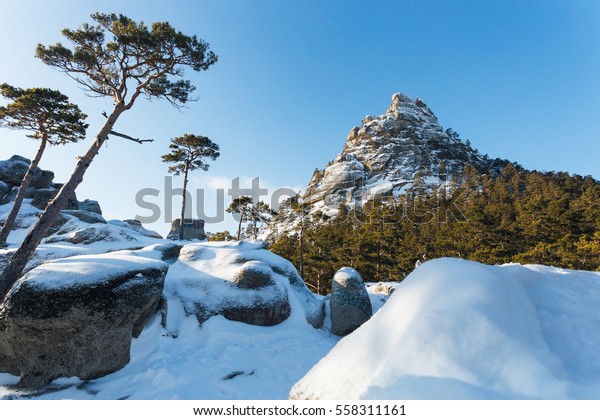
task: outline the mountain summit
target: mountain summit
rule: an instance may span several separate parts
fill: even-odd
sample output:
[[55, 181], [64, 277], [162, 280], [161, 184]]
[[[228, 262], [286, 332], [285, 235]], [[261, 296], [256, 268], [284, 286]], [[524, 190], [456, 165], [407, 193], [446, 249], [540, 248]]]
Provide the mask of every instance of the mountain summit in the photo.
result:
[[392, 97], [392, 103], [384, 114], [377, 117], [366, 116], [360, 125], [351, 129], [342, 152], [322, 170], [316, 169], [304, 196], [304, 202], [330, 216], [335, 215], [341, 202], [354, 207], [373, 199], [396, 196], [417, 187], [431, 190], [450, 180], [452, 175], [461, 173], [467, 163], [480, 172], [490, 171], [493, 162], [461, 140], [457, 133], [450, 129], [444, 130], [435, 115], [420, 98], [412, 99], [403, 93], [395, 93]]

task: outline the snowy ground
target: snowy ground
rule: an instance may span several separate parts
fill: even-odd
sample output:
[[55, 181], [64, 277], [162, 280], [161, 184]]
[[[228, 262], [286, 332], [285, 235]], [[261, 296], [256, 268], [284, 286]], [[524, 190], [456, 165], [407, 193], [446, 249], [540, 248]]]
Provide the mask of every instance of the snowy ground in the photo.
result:
[[[377, 314], [357, 331], [342, 340], [329, 334], [326, 321], [324, 329], [316, 329], [307, 323], [299, 294], [288, 289], [292, 314], [285, 322], [272, 327], [259, 327], [231, 321], [217, 315], [200, 326], [195, 317], [185, 315], [183, 295], [193, 296], [195, 292], [177, 285], [176, 279], [203, 276], [230, 277], [235, 270], [232, 266], [240, 256], [258, 259], [258, 253], [267, 253], [251, 243], [207, 243], [188, 246], [182, 252], [195, 254], [193, 259], [173, 261], [164, 286], [168, 301], [168, 329], [163, 329], [159, 314], [152, 320], [138, 339], [133, 340], [130, 363], [120, 371], [94, 381], [81, 381], [76, 378], [59, 379], [42, 391], [21, 390], [11, 387], [19, 378], [0, 372], [0, 398], [91, 399], [286, 399], [290, 393], [295, 398], [346, 399], [490, 399], [501, 398], [600, 399], [600, 273], [570, 271], [550, 267], [513, 265], [491, 266], [455, 259], [442, 259], [426, 262], [398, 285], [386, 305], [385, 295], [374, 293], [375, 284], [368, 284], [372, 305]], [[61, 242], [42, 244], [37, 262], [71, 255], [98, 254], [117, 249], [134, 249], [169, 241], [147, 237], [118, 224], [94, 225], [108, 239], [86, 245]], [[10, 249], [0, 251], [0, 258], [12, 250], [27, 230], [19, 229], [9, 236]], [[123, 251], [135, 256], [158, 258], [159, 251]], [[271, 254], [272, 263], [279, 264], [278, 257]]]
[[600, 399], [600, 273], [576, 271], [533, 265], [490, 266], [456, 259], [438, 259], [423, 264], [401, 283], [383, 308], [358, 330], [345, 338], [294, 387], [291, 393], [292, 398], [344, 399]]

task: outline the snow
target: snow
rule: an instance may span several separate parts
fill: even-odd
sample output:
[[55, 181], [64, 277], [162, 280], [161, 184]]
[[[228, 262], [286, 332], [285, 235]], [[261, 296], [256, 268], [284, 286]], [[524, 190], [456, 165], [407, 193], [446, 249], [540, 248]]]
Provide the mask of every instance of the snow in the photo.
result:
[[[286, 260], [264, 249], [264, 243], [260, 241], [239, 242], [215, 242], [189, 243], [183, 247], [178, 260], [172, 264], [165, 280], [165, 294], [168, 310], [166, 330], [161, 324], [161, 315], [157, 314], [148, 324], [138, 339], [132, 339], [131, 362], [121, 370], [96, 380], [82, 381], [76, 378], [63, 378], [55, 381], [42, 393], [10, 387], [19, 379], [7, 374], [0, 374], [0, 398], [79, 399], [285, 399], [292, 385], [333, 348], [339, 338], [330, 334], [327, 329], [315, 329], [306, 320], [304, 294], [283, 275], [274, 273], [278, 287], [286, 287], [292, 313], [287, 320], [275, 326], [261, 327], [228, 320], [221, 316], [214, 316], [200, 326], [196, 318], [185, 305], [194, 299], [213, 299], [216, 303], [225, 296], [236, 296], [230, 279], [246, 260], [260, 260], [265, 271], [275, 267], [283, 273], [292, 265]], [[111, 259], [134, 262], [160, 257], [159, 245], [135, 251], [123, 251], [110, 253]], [[64, 261], [103, 260], [101, 255], [75, 257], [45, 265], [68, 266]], [[80, 266], [83, 275], [88, 268]]]
[[57, 287], [71, 287], [75, 285], [98, 281], [98, 273], [103, 273], [102, 278], [108, 280], [120, 274], [144, 269], [161, 269], [167, 265], [162, 261], [131, 255], [111, 253], [107, 254], [90, 256], [86, 255], [55, 260], [37, 267], [32, 270], [19, 280], [15, 287], [21, 283], [26, 282], [40, 289], [48, 289]]
[[291, 398], [344, 399], [600, 399], [600, 310], [600, 273], [575, 271], [532, 265], [487, 266], [478, 263], [454, 259], [437, 259], [423, 264], [400, 284], [382, 309], [354, 333], [346, 337], [300, 381], [294, 386], [290, 394]]
[[[305, 318], [311, 307], [307, 302], [305, 286], [294, 285], [287, 274], [293, 267], [289, 261], [267, 251], [262, 241], [186, 243], [177, 260], [171, 260], [164, 291], [168, 309], [166, 329], [160, 314], [155, 315], [138, 338], [132, 341], [131, 362], [121, 370], [96, 380], [82, 381], [77, 378], [60, 378], [41, 392], [16, 388], [17, 377], [0, 373], [0, 398], [78, 399], [284, 399], [288, 397], [330, 399], [481, 399], [509, 398], [600, 399], [600, 311], [600, 274], [531, 265], [490, 266], [456, 259], [429, 260], [400, 283], [384, 283], [395, 288], [390, 297], [375, 282], [367, 285], [375, 316], [356, 331], [341, 340], [329, 333], [329, 298], [324, 298], [326, 317], [323, 329], [314, 329]], [[277, 288], [285, 288], [292, 310], [288, 320], [271, 327], [252, 326], [214, 315], [201, 325], [187, 305], [197, 299], [218, 305], [223, 297], [240, 297], [230, 281], [243, 264], [255, 259], [261, 267], [273, 273]], [[159, 260], [170, 242], [153, 239], [154, 245], [138, 250], [124, 250], [105, 255], [83, 255], [57, 260], [31, 271], [29, 277], [49, 286], [63, 281], [84, 281], [90, 272], [165, 265]], [[69, 244], [70, 251], [102, 250], [107, 244], [100, 243], [87, 246]], [[48, 254], [61, 253], [63, 243], [45, 244]]]

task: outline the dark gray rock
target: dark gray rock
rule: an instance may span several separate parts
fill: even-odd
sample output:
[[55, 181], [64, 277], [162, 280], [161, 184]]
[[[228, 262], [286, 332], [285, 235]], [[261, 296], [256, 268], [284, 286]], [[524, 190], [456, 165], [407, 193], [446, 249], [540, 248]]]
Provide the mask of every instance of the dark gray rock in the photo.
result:
[[63, 210], [62, 213], [76, 218], [83, 222], [91, 224], [97, 223], [106, 224], [106, 221], [100, 214], [93, 212], [81, 210]]
[[58, 189], [41, 189], [36, 191], [31, 204], [35, 207], [39, 209], [44, 210], [48, 204], [58, 193]]
[[[10, 373], [21, 377], [20, 385], [26, 387], [38, 387], [46, 385], [56, 378], [76, 376], [84, 380], [97, 378], [119, 370], [129, 362], [131, 338], [140, 333], [148, 319], [154, 314], [160, 301], [168, 264], [143, 258], [119, 255], [106, 254], [102, 256], [85, 256], [53, 261], [35, 268], [14, 285], [0, 306], [0, 371]], [[60, 265], [84, 263], [88, 272], [77, 277], [66, 277], [62, 279], [51, 275]]]
[[[0, 161], [0, 180], [12, 186], [19, 186], [22, 180], [25, 175], [30, 164], [30, 160], [18, 155], [14, 155], [8, 160], [4, 161]], [[34, 172], [34, 179], [38, 178], [41, 171], [37, 168]]]
[[31, 199], [35, 196], [36, 190], [34, 187], [28, 187], [25, 193], [24, 199]]
[[[31, 204], [38, 209], [45, 210], [48, 204], [58, 193], [59, 189], [50, 188], [46, 189], [42, 189], [36, 190], [32, 200]], [[69, 199], [65, 210], [79, 210], [79, 203], [74, 192], [73, 194]], [[60, 184], [52, 184], [57, 185], [61, 188]]]
[[249, 261], [244, 264], [240, 270], [236, 272], [233, 278], [233, 282], [240, 288], [247, 289], [257, 289], [262, 287], [275, 285], [272, 276], [273, 272], [269, 266], [262, 262], [258, 261]]
[[371, 302], [363, 281], [359, 273], [352, 268], [344, 267], [335, 274], [333, 280], [330, 306], [331, 310], [331, 332], [336, 335], [341, 336], [347, 335], [359, 327], [371, 317], [372, 313], [372, 307]]
[[[206, 240], [206, 235], [204, 229], [205, 224], [204, 220], [196, 219], [185, 219], [184, 228], [183, 240]], [[172, 223], [171, 229], [168, 235], [167, 234], [167, 239], [174, 240], [179, 240], [180, 219], [175, 219]]]
[[54, 174], [52, 171], [44, 170], [40, 170], [39, 176], [33, 180], [31, 186], [36, 189], [46, 189], [51, 187], [54, 179]]
[[6, 194], [1, 198], [0, 199], [0, 205], [3, 205], [11, 202], [14, 201], [18, 192], [18, 187], [14, 187]]
[[85, 211], [102, 215], [102, 211], [100, 206], [98, 202], [94, 200], [87, 199], [82, 202], [79, 203], [79, 209]]
[[0, 199], [1, 199], [7, 194], [8, 194], [12, 187], [3, 181], [0, 180]]

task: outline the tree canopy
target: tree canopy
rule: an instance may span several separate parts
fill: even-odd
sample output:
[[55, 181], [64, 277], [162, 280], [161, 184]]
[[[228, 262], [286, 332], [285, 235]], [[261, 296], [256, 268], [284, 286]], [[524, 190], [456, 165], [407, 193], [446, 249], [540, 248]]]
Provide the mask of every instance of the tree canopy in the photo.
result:
[[217, 61], [217, 55], [211, 50], [206, 42], [194, 36], [189, 36], [177, 31], [168, 22], [155, 22], [149, 27], [142, 22], [137, 22], [123, 15], [95, 13], [90, 16], [96, 25], [85, 23], [78, 29], [63, 29], [62, 33], [74, 46], [72, 50], [59, 43], [49, 46], [39, 44], [35, 55], [48, 65], [66, 73], [78, 83], [92, 96], [112, 96], [116, 104], [120, 104], [126, 109], [130, 109], [139, 95], [143, 94], [150, 98], [164, 98], [177, 107], [191, 100], [189, 94], [196, 89], [189, 80], [180, 79], [184, 76], [184, 67], [189, 66], [195, 71], [206, 70]]
[[166, 154], [162, 156], [162, 161], [175, 164], [168, 167], [168, 172], [177, 175], [199, 169], [206, 171], [209, 167], [207, 159], [214, 161], [220, 156], [219, 146], [213, 142], [207, 137], [198, 135], [184, 134], [184, 136], [173, 138], [169, 145], [170, 153]]
[[207, 137], [198, 135], [184, 134], [183, 136], [172, 139], [169, 147], [171, 152], [162, 156], [163, 162], [174, 163], [174, 165], [168, 167], [168, 171], [177, 175], [184, 174], [184, 179], [182, 193], [182, 202], [179, 237], [181, 241], [184, 237], [185, 216], [188, 176], [189, 172], [197, 169], [208, 170], [209, 166], [207, 159], [216, 160], [220, 155], [219, 146], [213, 142]]
[[84, 23], [77, 29], [64, 29], [61, 34], [74, 45], [71, 49], [59, 43], [49, 46], [37, 45], [36, 56], [46, 64], [65, 73], [77, 82], [90, 96], [111, 97], [114, 103], [113, 111], [105, 115], [106, 119], [86, 153], [80, 156], [70, 177], [27, 235], [0, 277], [0, 296], [4, 295], [20, 276], [48, 230], [58, 219], [69, 198], [83, 180], [84, 175], [123, 113], [131, 109], [140, 96], [165, 99], [176, 107], [181, 107], [192, 99], [189, 95], [196, 89], [189, 80], [183, 79], [185, 66], [195, 71], [206, 70], [217, 61], [217, 56], [209, 48], [208, 44], [194, 36], [184, 35], [165, 22], [155, 22], [149, 27], [142, 22], [137, 22], [123, 15], [97, 13], [90, 15], [95, 24]]
[[32, 88], [24, 89], [14, 87], [5, 83], [0, 86], [0, 96], [11, 101], [7, 106], [0, 106], [0, 126], [11, 129], [31, 131], [26, 137], [45, 140], [54, 145], [76, 142], [84, 138], [88, 124], [83, 122], [88, 116], [80, 110], [78, 106], [69, 102], [69, 98], [59, 91], [46, 88]]

